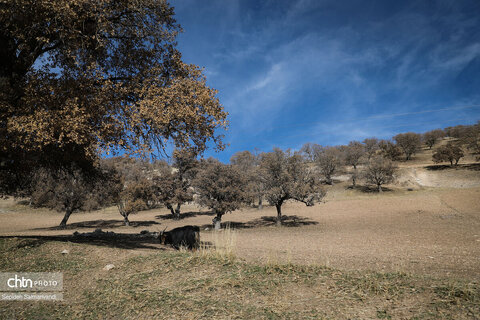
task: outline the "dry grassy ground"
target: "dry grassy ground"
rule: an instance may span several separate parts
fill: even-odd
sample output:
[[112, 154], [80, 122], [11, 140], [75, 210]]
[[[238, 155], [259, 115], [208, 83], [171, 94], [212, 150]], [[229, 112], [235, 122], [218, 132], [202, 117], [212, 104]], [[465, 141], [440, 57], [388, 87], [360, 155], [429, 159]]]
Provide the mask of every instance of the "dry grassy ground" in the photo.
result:
[[[35, 272], [61, 270], [64, 275], [64, 300], [59, 302], [48, 302], [0, 301], [0, 319], [377, 319], [476, 319], [480, 313], [480, 291], [476, 282], [456, 279], [440, 279], [395, 272], [391, 273], [364, 271], [351, 272], [315, 265], [310, 266], [282, 263], [257, 264], [244, 262], [229, 255], [219, 254], [215, 251], [199, 251], [192, 253], [158, 250], [126, 249], [110, 246], [27, 239], [0, 239], [0, 246], [3, 258], [0, 262], [0, 270], [26, 270]], [[109, 271], [101, 270], [108, 263], [113, 263], [116, 267]], [[70, 253], [66, 255], [59, 254], [62, 249], [68, 249]]]
[[[433, 165], [428, 161], [432, 151], [424, 150], [413, 162], [401, 163], [397, 183], [388, 186], [383, 194], [378, 194], [365, 187], [350, 189], [347, 181], [340, 176], [334, 186], [329, 186], [325, 202], [309, 207], [296, 203], [287, 203], [283, 211], [286, 218], [284, 227], [274, 227], [275, 208], [239, 210], [224, 216], [224, 221], [235, 229], [236, 243], [235, 250], [236, 260], [186, 253], [175, 253], [155, 243], [132, 244], [122, 243], [104, 243], [78, 244], [70, 238], [58, 240], [47, 236], [70, 235], [75, 231], [85, 232], [100, 228], [106, 231], [131, 233], [146, 229], [156, 231], [187, 224], [202, 225], [202, 241], [212, 241], [214, 233], [203, 229], [210, 227], [212, 215], [194, 206], [185, 206], [183, 220], [173, 221], [165, 209], [142, 212], [131, 217], [132, 227], [124, 227], [115, 207], [96, 212], [72, 215], [67, 230], [59, 230], [55, 227], [61, 219], [60, 214], [46, 210], [35, 210], [11, 200], [0, 201], [0, 235], [19, 237], [3, 239], [3, 255], [21, 257], [2, 264], [1, 270], [32, 270], [39, 266], [34, 253], [29, 262], [27, 250], [44, 252], [43, 270], [65, 270], [67, 277], [67, 301], [79, 300], [77, 307], [60, 308], [53, 314], [89, 317], [105, 317], [95, 297], [85, 313], [76, 314], [91, 302], [84, 295], [97, 296], [115, 300], [110, 290], [118, 290], [118, 297], [132, 300], [138, 314], [126, 304], [113, 319], [121, 315], [133, 318], [151, 315], [161, 318], [166, 317], [155, 305], [155, 297], [145, 288], [148, 302], [138, 297], [142, 292], [132, 281], [140, 274], [147, 279], [161, 283], [154, 288], [158, 295], [174, 299], [163, 306], [176, 318], [248, 318], [406, 318], [478, 318], [480, 267], [480, 166], [470, 161], [456, 169]], [[64, 266], [59, 253], [65, 246], [78, 253], [77, 267]], [[4, 314], [14, 318], [21, 306], [17, 303], [10, 303]], [[108, 262], [121, 265], [107, 276], [100, 268]], [[36, 239], [21, 239], [24, 235], [36, 236]], [[192, 284], [183, 272], [193, 277]], [[23, 246], [23, 241], [35, 241]], [[113, 309], [119, 301], [110, 303]], [[20, 314], [28, 318], [27, 310]], [[32, 308], [38, 312], [38, 304]]]

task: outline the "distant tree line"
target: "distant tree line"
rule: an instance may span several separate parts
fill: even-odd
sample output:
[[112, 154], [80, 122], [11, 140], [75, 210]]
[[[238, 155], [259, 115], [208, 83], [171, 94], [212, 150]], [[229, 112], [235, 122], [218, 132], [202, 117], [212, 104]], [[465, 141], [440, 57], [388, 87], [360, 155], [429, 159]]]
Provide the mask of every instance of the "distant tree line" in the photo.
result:
[[395, 161], [411, 161], [424, 144], [430, 151], [441, 139], [446, 137], [450, 138], [446, 143], [437, 147], [432, 154], [432, 161], [436, 163], [449, 162], [451, 166], [457, 165], [460, 159], [464, 157], [468, 149], [480, 161], [480, 121], [473, 125], [463, 125], [432, 130], [421, 134], [410, 132], [397, 134], [390, 140], [381, 140], [374, 137], [364, 139], [362, 142], [352, 141], [347, 145], [327, 147], [312, 143], [305, 143], [300, 150], [305, 160], [316, 166], [318, 173], [325, 184], [333, 184], [332, 176], [342, 174], [345, 167], [352, 167], [348, 172], [351, 178], [353, 188], [359, 179], [363, 179], [368, 183], [376, 185], [378, 191], [382, 191], [381, 186], [393, 181], [396, 169]]
[[[479, 155], [480, 123], [470, 126], [462, 126], [434, 130], [421, 134], [410, 132], [396, 135], [390, 140], [381, 140], [374, 137], [340, 146], [323, 146], [313, 143], [305, 143], [298, 152], [276, 148], [270, 152], [259, 152], [241, 151], [232, 156], [228, 165], [213, 158], [202, 159], [190, 149], [178, 149], [173, 152], [170, 164], [163, 160], [149, 161], [126, 156], [100, 159], [98, 165], [82, 167], [78, 164], [68, 166], [40, 166], [32, 171], [31, 181], [17, 196], [28, 197], [33, 206], [50, 208], [63, 212], [64, 216], [60, 225], [65, 226], [72, 212], [92, 210], [108, 206], [116, 206], [126, 225], [130, 223], [129, 216], [143, 210], [164, 207], [170, 211], [173, 219], [181, 219], [181, 207], [186, 203], [194, 202], [212, 211], [216, 228], [220, 228], [223, 215], [246, 206], [263, 207], [264, 200], [276, 208], [278, 225], [282, 224], [282, 206], [288, 201], [298, 201], [310, 206], [322, 200], [326, 194], [326, 187], [335, 183], [334, 176], [349, 174], [353, 189], [361, 181], [374, 186], [378, 192], [382, 192], [382, 186], [393, 181], [397, 170], [396, 161], [411, 161], [422, 145], [433, 150], [432, 159], [435, 163], [449, 162], [451, 166], [457, 165], [467, 150]], [[451, 139], [433, 149], [441, 139], [449, 135]]]
[[32, 182], [22, 192], [22, 197], [28, 197], [32, 206], [49, 208], [65, 213], [60, 225], [64, 228], [73, 212], [88, 211], [110, 206], [116, 206], [126, 226], [130, 224], [129, 215], [145, 210], [161, 207], [169, 208], [173, 219], [180, 219], [182, 204], [194, 201], [201, 206], [210, 209], [215, 215], [214, 224], [219, 229], [223, 214], [257, 203], [261, 209], [263, 198], [277, 208], [277, 224], [282, 224], [282, 206], [288, 199], [302, 202], [309, 206], [322, 199], [325, 194], [318, 177], [299, 153], [277, 149], [254, 156], [247, 151], [233, 156], [231, 164], [224, 164], [213, 158], [198, 160], [196, 155], [188, 150], [175, 150], [170, 164], [165, 161], [147, 161], [126, 156], [102, 159], [98, 165], [87, 169], [76, 166], [68, 167], [63, 166], [47, 168], [41, 166], [33, 171]]

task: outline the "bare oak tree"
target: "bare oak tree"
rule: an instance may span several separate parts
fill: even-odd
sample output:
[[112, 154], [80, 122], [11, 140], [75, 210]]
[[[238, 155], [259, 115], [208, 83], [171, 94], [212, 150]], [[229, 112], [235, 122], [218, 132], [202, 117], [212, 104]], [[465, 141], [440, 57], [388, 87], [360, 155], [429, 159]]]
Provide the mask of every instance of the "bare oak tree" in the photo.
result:
[[315, 153], [314, 160], [315, 158], [315, 164], [324, 178], [327, 184], [332, 185], [333, 183], [332, 177], [340, 165], [341, 163], [341, 154], [340, 150], [334, 147], [322, 147], [317, 149]]
[[368, 138], [364, 139], [363, 143], [364, 145], [366, 156], [367, 154], [367, 159], [370, 160], [372, 156], [374, 156], [379, 148], [379, 141], [377, 138], [373, 137], [372, 138]]
[[[171, 203], [166, 203], [167, 206], [172, 212], [174, 219], [179, 219], [181, 206], [185, 203], [193, 200], [193, 193], [191, 189], [193, 179], [195, 178], [198, 162], [196, 158], [197, 154], [191, 150], [183, 149], [178, 149], [173, 152], [173, 165], [172, 163], [173, 170], [174, 196], [171, 200]], [[177, 205], [173, 211], [173, 204]]]
[[202, 206], [210, 208], [215, 213], [214, 224], [216, 229], [220, 229], [222, 216], [226, 213], [240, 208], [245, 198], [244, 190], [246, 182], [244, 177], [234, 166], [222, 164], [218, 161], [212, 159], [204, 162], [200, 165], [198, 174], [193, 182], [193, 185], [198, 196], [197, 202]]
[[72, 164], [68, 167], [41, 167], [36, 169], [33, 178], [30, 197], [32, 205], [39, 207], [46, 207], [65, 213], [59, 227], [65, 227], [69, 218], [72, 213], [80, 211], [88, 211], [93, 209], [97, 209], [113, 199], [105, 197], [104, 187], [112, 178], [112, 172], [108, 170], [104, 171], [94, 167], [82, 168], [77, 164]]
[[156, 202], [163, 204], [166, 208], [170, 210], [173, 219], [177, 219], [179, 218], [180, 210], [178, 210], [178, 218], [176, 213], [174, 209], [175, 202], [179, 201], [176, 199], [177, 191], [177, 186], [175, 174], [171, 166], [169, 166], [167, 162], [163, 161], [156, 161], [155, 165], [154, 173], [152, 176], [152, 182], [154, 198]]
[[305, 203], [308, 206], [314, 205], [315, 201], [320, 201], [325, 195], [325, 191], [320, 187], [319, 182], [315, 177], [314, 171], [309, 168], [300, 154], [292, 154], [288, 150], [284, 152], [280, 149], [276, 148], [271, 152], [262, 154], [261, 163], [261, 168], [265, 183], [265, 195], [270, 204], [275, 206], [277, 211], [277, 224], [279, 227], [282, 223], [282, 213], [281, 209], [284, 202], [290, 199]]
[[258, 201], [258, 208], [260, 211], [263, 207], [264, 185], [263, 178], [259, 171], [260, 156], [253, 154], [249, 151], [242, 151], [234, 154], [230, 159], [230, 163], [238, 169], [240, 173], [244, 175], [247, 182], [245, 193], [247, 201], [253, 202]]
[[446, 136], [454, 138], [460, 139], [464, 138], [468, 131], [470, 126], [466, 125], [456, 125], [458, 126], [448, 127], [447, 127], [444, 129]]
[[345, 149], [345, 155], [344, 160], [346, 165], [353, 166], [354, 171], [352, 173], [352, 185], [354, 186], [356, 185], [356, 181], [358, 177], [357, 166], [359, 165], [362, 158], [366, 153], [365, 150], [364, 145], [357, 141], [351, 141]]
[[455, 163], [455, 166], [458, 165], [459, 160], [464, 156], [463, 150], [458, 146], [450, 142], [445, 145], [438, 147], [434, 154], [433, 154], [432, 158], [435, 163], [445, 162], [449, 161], [452, 167]]
[[172, 214], [172, 218], [176, 220], [180, 219], [181, 207], [184, 203], [193, 201], [193, 193], [192, 182], [196, 175], [198, 163], [195, 154], [185, 150], [175, 150], [173, 156], [173, 165], [169, 166], [165, 161], [156, 161], [154, 164], [154, 170], [152, 180], [154, 191], [156, 201], [160, 202], [168, 208]]
[[473, 153], [477, 155], [477, 161], [480, 160], [480, 121], [477, 122], [477, 123], [471, 126], [466, 130], [465, 131], [461, 139], [460, 139], [462, 143], [466, 144], [466, 145]]
[[384, 157], [393, 161], [399, 160], [401, 157], [403, 153], [399, 146], [389, 140], [380, 140], [378, 146], [379, 144], [380, 154]]
[[125, 156], [102, 160], [114, 166], [120, 177], [117, 184], [110, 184], [110, 192], [120, 213], [124, 219], [125, 226], [130, 225], [129, 216], [137, 212], [153, 208], [156, 200], [154, 193], [154, 186], [152, 178], [151, 164], [149, 162]]
[[301, 148], [299, 153], [303, 156], [306, 161], [310, 162], [314, 162], [316, 158], [316, 156], [321, 150], [322, 148], [323, 147], [317, 144], [313, 143], [308, 142], [310, 143], [305, 143]]
[[425, 144], [430, 148], [428, 149], [432, 149], [432, 148], [438, 140], [439, 139], [445, 136], [445, 132], [441, 129], [436, 129], [427, 132], [422, 135], [422, 139]]
[[151, 181], [144, 177], [139, 177], [139, 180], [133, 180], [127, 181], [124, 188], [120, 194], [119, 201], [117, 202], [117, 206], [120, 213], [124, 218], [124, 222], [126, 226], [130, 226], [130, 222], [128, 218], [130, 214], [149, 209], [149, 202], [153, 200], [153, 189]]
[[366, 167], [364, 172], [364, 176], [368, 183], [376, 184], [378, 192], [382, 192], [382, 185], [388, 183], [392, 182], [394, 179], [394, 175], [396, 168], [392, 161], [381, 156], [376, 156], [371, 158]]
[[410, 160], [412, 155], [415, 154], [421, 143], [421, 137], [418, 133], [409, 132], [407, 133], [398, 134], [392, 138], [396, 141], [396, 143], [402, 150], [406, 157], [406, 160]]

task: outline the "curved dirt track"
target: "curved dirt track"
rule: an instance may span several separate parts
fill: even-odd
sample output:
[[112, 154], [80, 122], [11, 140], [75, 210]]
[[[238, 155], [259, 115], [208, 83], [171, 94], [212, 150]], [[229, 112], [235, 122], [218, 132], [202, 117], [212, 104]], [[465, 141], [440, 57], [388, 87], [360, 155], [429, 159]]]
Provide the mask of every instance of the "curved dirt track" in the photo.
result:
[[448, 188], [465, 188], [480, 187], [480, 166], [473, 165], [469, 164], [451, 168], [447, 166], [433, 166], [421, 167], [405, 168], [401, 170], [401, 176], [399, 179], [405, 186], [409, 184], [412, 185], [417, 185], [421, 187]]

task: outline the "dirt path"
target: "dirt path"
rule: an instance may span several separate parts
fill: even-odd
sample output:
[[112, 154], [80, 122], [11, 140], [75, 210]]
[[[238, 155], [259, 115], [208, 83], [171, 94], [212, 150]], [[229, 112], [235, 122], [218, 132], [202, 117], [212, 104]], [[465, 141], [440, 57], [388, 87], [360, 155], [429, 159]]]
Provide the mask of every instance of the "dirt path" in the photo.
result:
[[406, 167], [400, 169], [400, 172], [398, 182], [404, 186], [413, 187], [455, 188], [465, 188], [480, 187], [480, 166], [476, 164], [465, 164], [457, 167], [450, 168], [448, 165], [430, 166]]

